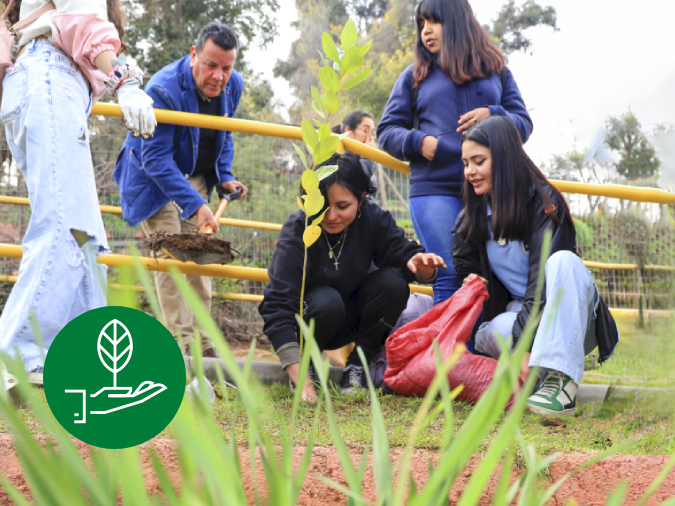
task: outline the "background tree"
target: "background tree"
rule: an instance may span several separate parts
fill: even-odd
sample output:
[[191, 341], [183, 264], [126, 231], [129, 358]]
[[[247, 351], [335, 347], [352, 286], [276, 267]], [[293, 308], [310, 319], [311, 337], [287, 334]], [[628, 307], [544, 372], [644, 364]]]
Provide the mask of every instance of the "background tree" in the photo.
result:
[[302, 117], [308, 117], [314, 114], [311, 105], [312, 98], [310, 93], [311, 85], [319, 80], [320, 56], [316, 49], [322, 46], [322, 32], [328, 32], [336, 36], [339, 35], [348, 18], [347, 4], [346, 0], [296, 0], [298, 19], [293, 25], [300, 33], [300, 37], [291, 46], [290, 53], [287, 60], [278, 60], [274, 67], [274, 76], [286, 79], [295, 95], [300, 100], [288, 109], [292, 121], [298, 123]]
[[607, 118], [605, 142], [609, 148], [615, 152], [620, 158], [616, 165], [617, 172], [629, 180], [633, 180], [658, 177], [658, 170], [660, 162], [656, 155], [655, 149], [641, 129], [639, 121], [630, 110], [621, 116]]
[[[566, 154], [560, 155], [555, 155], [551, 160], [550, 164], [546, 166], [542, 166], [542, 170], [546, 173], [549, 178], [563, 180], [577, 181], [585, 183], [604, 184], [615, 182], [617, 176], [614, 164], [610, 161], [604, 160], [599, 156], [589, 151], [585, 152], [580, 152], [575, 149]], [[587, 195], [588, 206], [591, 212], [595, 212], [601, 202], [606, 199], [604, 197]]]
[[509, 0], [500, 10], [496, 19], [489, 25], [484, 25], [484, 29], [491, 35], [505, 55], [520, 51], [524, 52], [531, 51], [532, 43], [530, 39], [525, 36], [524, 31], [528, 28], [536, 26], [550, 26], [557, 32], [557, 16], [554, 6], [542, 7], [533, 0], [528, 0], [520, 6], [516, 6], [514, 0]]
[[258, 39], [263, 47], [272, 41], [277, 34], [277, 27], [274, 14], [279, 8], [278, 0], [249, 0], [229, 1], [207, 0], [123, 0], [123, 6], [129, 18], [127, 41], [130, 54], [148, 74], [152, 74], [174, 61], [188, 54], [190, 48], [196, 41], [197, 36], [202, 27], [212, 21], [218, 21], [231, 27], [238, 36], [239, 50], [236, 67], [237, 71], [243, 69], [245, 52], [254, 39]]

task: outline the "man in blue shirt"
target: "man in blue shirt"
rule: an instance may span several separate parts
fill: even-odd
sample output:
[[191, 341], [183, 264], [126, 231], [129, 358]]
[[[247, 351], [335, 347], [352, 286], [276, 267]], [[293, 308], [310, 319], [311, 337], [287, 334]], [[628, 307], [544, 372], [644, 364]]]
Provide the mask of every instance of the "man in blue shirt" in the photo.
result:
[[[153, 137], [148, 139], [128, 135], [117, 159], [114, 177], [120, 188], [120, 197], [124, 218], [131, 226], [141, 225], [146, 236], [162, 230], [167, 233], [192, 233], [211, 225], [217, 233], [218, 226], [208, 205], [213, 188], [218, 184], [230, 193], [242, 188], [242, 199], [249, 189], [235, 179], [231, 172], [234, 150], [231, 132], [169, 124], [159, 124]], [[237, 53], [237, 41], [234, 32], [227, 26], [213, 22], [204, 27], [199, 34], [196, 45], [191, 48], [189, 55], [167, 66], [155, 74], [144, 89], [153, 100], [155, 108], [228, 117], [235, 117], [243, 86], [242, 76], [234, 70]], [[180, 335], [186, 345], [193, 340], [196, 321], [168, 273], [155, 272], [155, 280], [158, 297], [167, 327], [177, 339]], [[211, 306], [211, 281], [209, 277], [185, 275], [186, 280], [195, 289], [209, 311]], [[204, 356], [215, 356], [212, 345], [204, 339]]]

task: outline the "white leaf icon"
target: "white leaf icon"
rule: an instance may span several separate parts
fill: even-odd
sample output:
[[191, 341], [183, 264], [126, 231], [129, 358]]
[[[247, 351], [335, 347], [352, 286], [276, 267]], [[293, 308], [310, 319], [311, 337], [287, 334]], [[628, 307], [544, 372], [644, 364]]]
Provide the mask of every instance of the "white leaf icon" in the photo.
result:
[[113, 373], [114, 377], [114, 382], [113, 386], [117, 388], [117, 373], [121, 371], [128, 363], [131, 357], [133, 350], [133, 343], [130, 332], [124, 324], [117, 319], [113, 319], [109, 323], [105, 325], [99, 335], [97, 347], [100, 360], [107, 369]]

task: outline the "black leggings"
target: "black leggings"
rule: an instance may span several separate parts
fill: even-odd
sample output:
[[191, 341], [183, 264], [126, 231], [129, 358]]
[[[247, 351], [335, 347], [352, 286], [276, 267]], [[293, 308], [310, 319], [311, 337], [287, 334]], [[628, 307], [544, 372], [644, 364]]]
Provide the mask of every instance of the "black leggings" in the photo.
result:
[[[321, 351], [337, 349], [352, 342], [361, 347], [368, 362], [377, 353], [406, 306], [410, 292], [408, 283], [396, 269], [386, 267], [367, 274], [357, 288], [347, 299], [343, 299], [338, 291], [330, 287], [314, 287], [305, 296], [306, 305], [304, 317], [306, 321], [315, 319], [315, 338]], [[348, 358], [348, 363], [361, 365], [361, 361], [355, 348]]]

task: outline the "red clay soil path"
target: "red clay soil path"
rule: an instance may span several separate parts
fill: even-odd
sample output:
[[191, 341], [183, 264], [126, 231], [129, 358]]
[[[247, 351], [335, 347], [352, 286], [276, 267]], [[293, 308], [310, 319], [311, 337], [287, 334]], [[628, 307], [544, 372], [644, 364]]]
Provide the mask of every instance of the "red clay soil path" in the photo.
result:
[[[562, 506], [572, 497], [579, 506], [604, 506], [609, 491], [617, 487], [621, 480], [628, 480], [630, 484], [625, 504], [634, 505], [671, 457], [667, 456], [647, 456], [615, 455], [582, 471], [567, 481], [558, 491], [549, 504]], [[316, 506], [345, 504], [347, 497], [325, 485], [314, 476], [318, 473], [346, 485], [337, 454], [332, 447], [316, 447], [298, 504]], [[7, 477], [24, 492], [29, 493], [14, 448], [12, 437], [6, 434], [0, 434], [0, 473]], [[177, 485], [180, 481], [178, 460], [174, 449], [174, 441], [165, 439], [156, 439], [142, 446], [154, 445], [170, 476]], [[551, 476], [555, 481], [591, 457], [587, 453], [562, 454], [549, 469]], [[418, 449], [414, 454], [413, 475], [419, 489], [426, 480], [429, 460], [437, 461], [438, 456], [436, 452]], [[675, 469], [657, 490], [646, 505], [654, 505], [675, 496]], [[458, 479], [450, 493], [450, 504], [456, 503], [469, 480], [478, 461], [472, 460]], [[240, 457], [244, 468], [242, 478], [245, 489], [252, 505], [254, 487], [248, 463], [249, 455], [247, 449], [240, 449]], [[159, 493], [158, 485], [151, 470], [152, 466], [150, 459], [144, 454], [143, 468], [145, 473], [148, 490], [153, 493]], [[375, 488], [372, 475], [372, 469], [369, 465], [363, 490], [366, 500], [375, 501]], [[495, 485], [493, 480], [480, 503], [486, 505], [490, 503], [490, 494]], [[304, 447], [295, 448], [294, 462], [298, 464], [304, 452]], [[5, 492], [0, 488], [0, 505], [10, 504]], [[263, 469], [258, 458], [257, 464], [258, 482], [263, 475]], [[401, 455], [401, 449], [392, 449], [392, 457], [394, 461]], [[89, 449], [86, 444], [77, 442], [83, 456]], [[355, 465], [362, 455], [355, 450], [351, 455]]]

